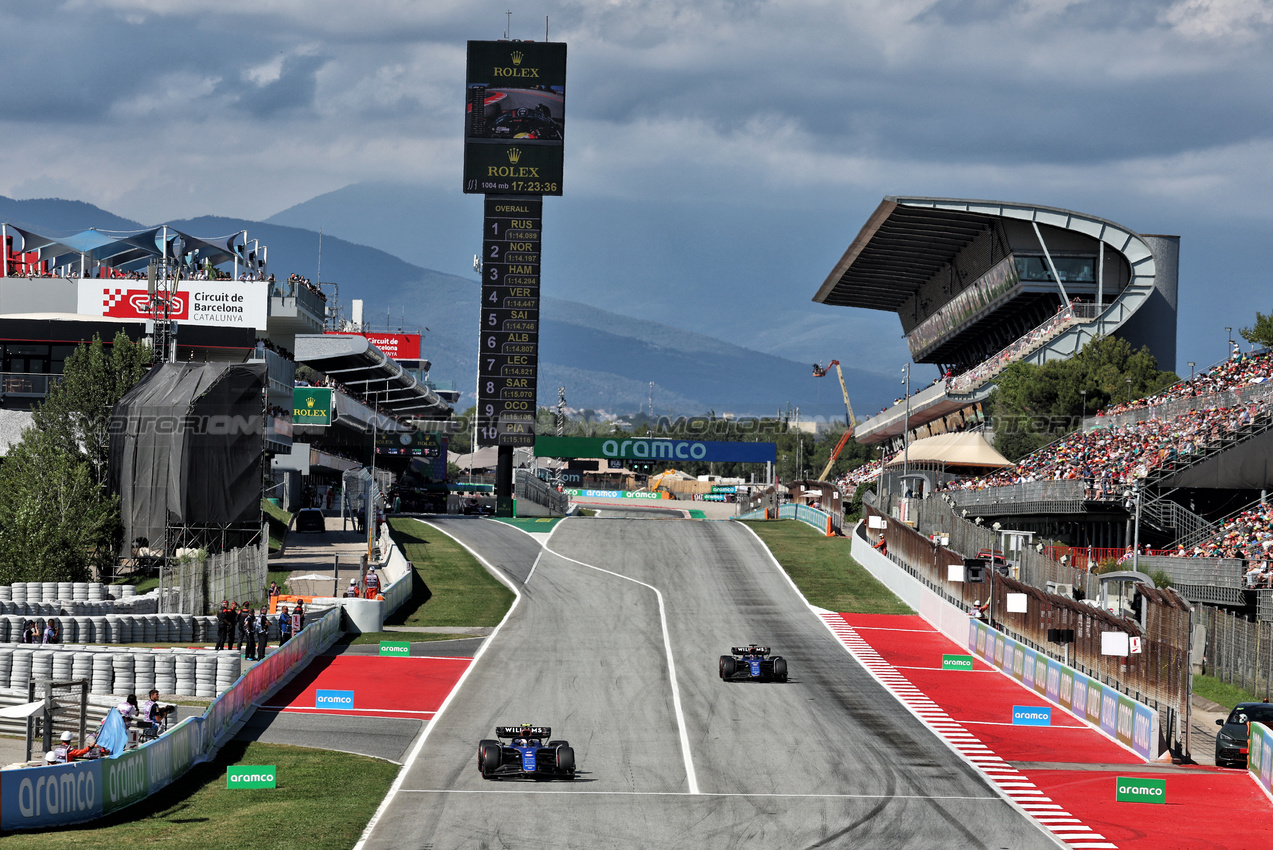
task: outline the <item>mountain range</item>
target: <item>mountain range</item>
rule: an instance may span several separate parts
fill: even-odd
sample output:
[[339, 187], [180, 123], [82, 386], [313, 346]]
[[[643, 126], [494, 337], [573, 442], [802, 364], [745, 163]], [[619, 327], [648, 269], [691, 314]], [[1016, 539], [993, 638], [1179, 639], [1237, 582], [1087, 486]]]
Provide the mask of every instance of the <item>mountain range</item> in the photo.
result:
[[[545, 297], [541, 303], [539, 403], [556, 404], [558, 387], [565, 387], [568, 406], [626, 415], [653, 407], [654, 416], [708, 414], [764, 415], [798, 403], [805, 418], [842, 419], [844, 407], [833, 379], [824, 386], [811, 377], [809, 365], [712, 336], [710, 331], [729, 331], [704, 311], [701, 333], [563, 298]], [[479, 285], [475, 277], [437, 271], [360, 241], [376, 238], [378, 221], [358, 215], [366, 204], [354, 204], [344, 222], [325, 207], [324, 232], [284, 223], [305, 218], [295, 207], [264, 222], [209, 216], [164, 222], [197, 236], [217, 236], [245, 229], [268, 248], [270, 270], [280, 278], [295, 272], [333, 286], [347, 318], [351, 299], [364, 300], [364, 321], [375, 330], [422, 331], [424, 355], [433, 362], [431, 377], [464, 392], [460, 407], [472, 405], [476, 368]], [[141, 229], [143, 225], [79, 201], [55, 199], [14, 200], [0, 196], [0, 219], [53, 236], [95, 227], [104, 230]], [[413, 257], [430, 252], [451, 256], [479, 237], [480, 210], [465, 240], [454, 220], [422, 231], [418, 242], [397, 241], [398, 246], [410, 244]], [[876, 409], [901, 392], [894, 380], [866, 370], [845, 369], [845, 378], [859, 413]], [[399, 221], [404, 211], [383, 210], [384, 222]], [[545, 234], [550, 234], [551, 221], [545, 215]]]

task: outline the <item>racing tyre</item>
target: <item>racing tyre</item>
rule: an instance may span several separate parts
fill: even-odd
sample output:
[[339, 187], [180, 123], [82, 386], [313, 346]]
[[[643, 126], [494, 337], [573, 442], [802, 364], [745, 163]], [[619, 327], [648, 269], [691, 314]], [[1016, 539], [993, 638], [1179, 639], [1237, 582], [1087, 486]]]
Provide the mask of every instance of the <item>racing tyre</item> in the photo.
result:
[[500, 767], [501, 763], [502, 749], [501, 745], [487, 743], [481, 749], [481, 770], [484, 777], [489, 779], [494, 778], [493, 774]]
[[575, 768], [575, 761], [574, 752], [572, 748], [564, 744], [556, 749], [557, 766], [559, 770], [567, 773], [573, 775]]
[[780, 681], [786, 681], [788, 676], [787, 669], [787, 665], [785, 659], [779, 656], [774, 658], [772, 662], [773, 677]]
[[477, 749], [477, 759], [479, 771], [483, 769], [483, 754], [485, 749], [488, 745], [491, 746], [500, 747], [501, 745], [498, 740], [484, 739], [479, 741]]
[[736, 673], [736, 660], [731, 656], [721, 656], [719, 661], [720, 675], [721, 679], [728, 679]]
[[552, 748], [555, 748], [559, 746], [568, 746], [568, 741], [564, 740], [550, 740], [547, 745]]

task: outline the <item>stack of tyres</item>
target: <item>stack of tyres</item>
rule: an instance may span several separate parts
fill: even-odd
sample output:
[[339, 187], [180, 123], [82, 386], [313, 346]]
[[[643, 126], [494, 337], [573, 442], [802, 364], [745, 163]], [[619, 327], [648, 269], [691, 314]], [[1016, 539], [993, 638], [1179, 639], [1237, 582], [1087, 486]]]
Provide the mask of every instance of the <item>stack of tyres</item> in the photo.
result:
[[149, 652], [136, 652], [131, 654], [134, 660], [135, 691], [140, 697], [148, 693], [151, 688], [155, 687], [155, 656]]
[[154, 657], [154, 687], [158, 689], [162, 695], [176, 694], [176, 657], [172, 650], [156, 650], [152, 653]]
[[113, 656], [111, 652], [94, 652], [92, 662], [92, 674], [90, 686], [90, 693], [105, 695], [117, 693], [114, 688]]
[[131, 653], [124, 651], [111, 653], [112, 660], [114, 693], [121, 694], [136, 693], [135, 662]]
[[217, 693], [216, 683], [217, 679], [218, 661], [217, 655], [212, 652], [200, 652], [195, 655], [196, 664], [195, 683], [195, 695], [201, 697], [215, 697]]
[[79, 680], [89, 680], [91, 689], [92, 672], [94, 653], [83, 651], [77, 651], [72, 653], [72, 679]]
[[11, 670], [8, 686], [13, 689], [20, 689], [25, 694], [32, 672], [34, 651], [27, 648], [18, 648], [13, 652]]
[[196, 678], [196, 653], [179, 651], [174, 654], [175, 682], [173, 692], [177, 694], [188, 695], [197, 695]]

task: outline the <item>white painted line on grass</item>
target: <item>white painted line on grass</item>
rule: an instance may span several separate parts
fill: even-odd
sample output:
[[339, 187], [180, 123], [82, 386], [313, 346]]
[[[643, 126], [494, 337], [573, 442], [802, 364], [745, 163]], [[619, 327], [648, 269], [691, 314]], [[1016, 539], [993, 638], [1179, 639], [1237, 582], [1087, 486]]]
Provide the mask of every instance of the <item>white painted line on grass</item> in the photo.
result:
[[698, 794], [699, 790], [690, 750], [688, 735], [681, 702], [664, 601], [661, 591], [649, 584], [569, 557], [548, 548], [546, 540], [544, 550], [562, 559], [586, 568], [607, 574], [620, 579], [638, 584], [654, 592], [657, 599], [666, 656], [672, 692], [673, 703], [690, 793]]

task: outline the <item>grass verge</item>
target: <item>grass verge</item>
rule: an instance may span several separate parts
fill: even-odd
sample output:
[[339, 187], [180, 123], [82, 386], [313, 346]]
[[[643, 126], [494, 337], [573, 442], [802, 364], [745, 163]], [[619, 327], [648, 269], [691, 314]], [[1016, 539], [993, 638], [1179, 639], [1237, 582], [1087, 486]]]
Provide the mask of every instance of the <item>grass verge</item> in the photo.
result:
[[378, 644], [382, 641], [407, 642], [427, 642], [470, 638], [476, 636], [463, 634], [449, 634], [429, 632], [394, 632], [365, 632], [357, 635], [347, 634], [336, 643], [340, 644], [355, 645]]
[[1263, 694], [1258, 695], [1234, 685], [1225, 683], [1214, 677], [1206, 675], [1194, 675], [1193, 680], [1193, 693], [1199, 696], [1221, 705], [1228, 709], [1232, 709], [1238, 702], [1253, 702], [1263, 700]]
[[446, 534], [417, 520], [394, 516], [389, 521], [391, 535], [406, 557], [414, 566], [413, 590], [411, 599], [385, 621], [387, 625], [443, 627], [450, 626], [497, 626], [515, 599], [512, 592], [497, 580], [466, 550]]
[[261, 505], [264, 516], [269, 526], [269, 552], [275, 552], [281, 550], [291, 523], [292, 514], [262, 498]]
[[821, 608], [841, 613], [909, 614], [915, 612], [849, 556], [850, 542], [843, 538], [827, 537], [795, 519], [773, 521], [748, 521], [747, 525], [756, 532], [810, 603]]
[[[91, 823], [52, 831], [23, 833], [16, 839], [25, 850], [42, 850], [46, 848], [127, 847], [155, 844], [176, 848], [305, 846], [306, 850], [343, 850], [353, 846], [400, 769], [394, 764], [358, 755], [280, 745], [234, 741], [224, 747], [213, 762], [197, 766], [167, 788], [130, 808]], [[257, 790], [229, 790], [226, 786], [228, 765], [275, 765], [278, 788]], [[335, 781], [339, 777], [355, 777], [358, 781]]]

